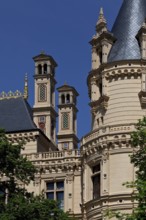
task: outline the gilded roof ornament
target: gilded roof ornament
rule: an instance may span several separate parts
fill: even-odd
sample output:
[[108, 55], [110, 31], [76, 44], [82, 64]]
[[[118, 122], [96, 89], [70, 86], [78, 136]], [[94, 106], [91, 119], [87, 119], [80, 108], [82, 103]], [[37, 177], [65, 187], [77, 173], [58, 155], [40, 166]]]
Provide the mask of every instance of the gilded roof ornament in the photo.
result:
[[28, 77], [26, 72], [25, 76], [25, 80], [24, 89], [24, 99], [28, 99]]
[[16, 90], [15, 92], [9, 91], [8, 93], [4, 92], [4, 91], [0, 93], [0, 100], [5, 99], [16, 98], [24, 96], [23, 95], [20, 91]]

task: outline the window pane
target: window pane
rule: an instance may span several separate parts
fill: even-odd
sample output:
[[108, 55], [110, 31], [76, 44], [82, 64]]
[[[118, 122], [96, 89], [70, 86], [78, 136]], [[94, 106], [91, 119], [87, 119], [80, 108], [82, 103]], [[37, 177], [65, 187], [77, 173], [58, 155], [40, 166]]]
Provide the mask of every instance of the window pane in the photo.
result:
[[57, 189], [64, 189], [64, 183], [65, 182], [61, 181], [56, 183], [57, 185]]
[[54, 190], [54, 182], [49, 182], [45, 184], [47, 185], [46, 186], [47, 190]]
[[56, 193], [57, 201], [59, 201], [59, 208], [63, 209], [64, 207], [64, 192], [58, 192]]
[[54, 200], [54, 192], [47, 192], [46, 195], [47, 199]]
[[100, 196], [100, 174], [97, 175], [93, 177], [92, 176], [93, 186], [93, 199], [98, 199]]

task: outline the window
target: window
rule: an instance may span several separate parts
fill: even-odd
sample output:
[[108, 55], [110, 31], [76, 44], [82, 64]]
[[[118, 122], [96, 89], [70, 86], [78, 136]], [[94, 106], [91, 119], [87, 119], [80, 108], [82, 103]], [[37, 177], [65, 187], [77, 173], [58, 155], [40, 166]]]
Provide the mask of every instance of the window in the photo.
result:
[[104, 123], [104, 119], [105, 118], [101, 117], [102, 126]]
[[42, 67], [40, 63], [38, 66], [38, 74], [40, 74], [41, 76], [42, 72]]
[[62, 116], [62, 128], [64, 129], [68, 129], [69, 127], [69, 114], [67, 113], [63, 113]]
[[99, 83], [99, 88], [100, 96], [102, 96], [102, 82]]
[[100, 63], [101, 65], [103, 61], [102, 60], [102, 48], [99, 52], [99, 57]]
[[47, 74], [47, 64], [44, 64], [44, 74]]
[[100, 183], [101, 185], [100, 178], [100, 172], [101, 172], [100, 168], [100, 164], [95, 165], [97, 166], [92, 167], [92, 173], [93, 171], [92, 177], [93, 191], [93, 199], [99, 199], [100, 197]]
[[69, 145], [69, 143], [68, 142], [64, 142], [62, 145], [62, 146], [64, 150], [67, 149], [68, 149]]
[[45, 116], [39, 116], [38, 121], [39, 128], [45, 133], [46, 129], [45, 127], [45, 123], [46, 119]]
[[45, 122], [45, 116], [39, 116], [39, 122]]
[[66, 103], [70, 103], [70, 94], [67, 94], [66, 99]]
[[64, 209], [64, 181], [58, 181], [56, 182], [47, 182], [46, 185], [46, 196], [48, 199], [55, 200], [59, 201], [60, 207], [62, 209]]
[[65, 95], [63, 93], [61, 96], [61, 104], [65, 104]]
[[46, 101], [46, 85], [44, 84], [40, 84], [39, 87], [39, 101], [42, 102]]

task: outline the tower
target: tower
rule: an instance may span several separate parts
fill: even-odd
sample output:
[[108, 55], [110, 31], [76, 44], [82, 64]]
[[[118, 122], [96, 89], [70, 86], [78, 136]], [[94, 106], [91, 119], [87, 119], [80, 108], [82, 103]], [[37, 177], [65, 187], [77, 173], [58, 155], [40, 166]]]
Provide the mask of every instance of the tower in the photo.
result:
[[55, 87], [56, 83], [55, 76], [55, 67], [57, 67], [57, 64], [54, 59], [50, 56], [43, 53], [42, 53], [37, 56], [33, 57], [33, 59], [35, 63], [35, 73], [34, 77], [35, 85], [35, 100], [33, 110], [33, 115], [34, 121], [36, 124], [46, 135], [55, 145], [56, 142], [56, 120], [57, 114], [55, 110]]
[[103, 14], [103, 10], [100, 10], [99, 18], [96, 27], [96, 35], [94, 35], [90, 43], [92, 47], [92, 67], [87, 79], [92, 117], [92, 127], [91, 132], [83, 137], [81, 147], [83, 154], [83, 161], [82, 180], [83, 186], [82, 197], [83, 207], [82, 205], [83, 218], [88, 220], [99, 219], [105, 219], [104, 213], [109, 209], [114, 211], [119, 210], [130, 213], [134, 205], [131, 199], [132, 189], [126, 187], [122, 184], [128, 181], [130, 182], [135, 180], [135, 171], [132, 163], [131, 165], [129, 155], [133, 153], [130, 134], [135, 130], [135, 125], [146, 113], [146, 54], [145, 52], [146, 46], [145, 42], [146, 38], [146, 27], [145, 23], [146, 11], [146, 0], [124, 0], [111, 32], [106, 29], [106, 21]]
[[58, 140], [58, 146], [59, 150], [65, 150], [69, 149], [70, 150], [77, 149], [77, 145], [79, 141], [77, 137], [77, 111], [78, 111], [76, 106], [78, 93], [75, 89], [75, 88], [68, 85], [65, 85], [58, 88], [59, 96], [59, 106], [58, 104], [59, 112], [59, 123], [58, 136], [57, 134]]
[[115, 38], [108, 30], [106, 20], [104, 16], [103, 10], [101, 7], [98, 20], [96, 24], [96, 36], [95, 34], [90, 42], [90, 43], [92, 47], [92, 62], [91, 71], [89, 75], [89, 78], [91, 74], [93, 76], [90, 81], [90, 83], [89, 84], [89, 80], [87, 80], [89, 89], [89, 93], [91, 101], [90, 103], [92, 116], [92, 129], [95, 129], [102, 125], [104, 125], [104, 117], [107, 106], [108, 98], [109, 100], [106, 82], [106, 78], [101, 74], [101, 70], [100, 66], [107, 63], [108, 56], [111, 48], [116, 39]]

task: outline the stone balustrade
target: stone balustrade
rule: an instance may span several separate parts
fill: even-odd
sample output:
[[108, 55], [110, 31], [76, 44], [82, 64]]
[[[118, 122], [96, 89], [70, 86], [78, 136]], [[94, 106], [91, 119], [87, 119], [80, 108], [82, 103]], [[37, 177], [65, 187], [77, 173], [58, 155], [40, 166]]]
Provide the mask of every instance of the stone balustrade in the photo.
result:
[[80, 158], [80, 150], [70, 150], [66, 151], [58, 151], [46, 152], [42, 153], [28, 154], [24, 154], [24, 156], [26, 156], [28, 160], [33, 161], [44, 160], [42, 161], [52, 159], [58, 159], [73, 158]]

